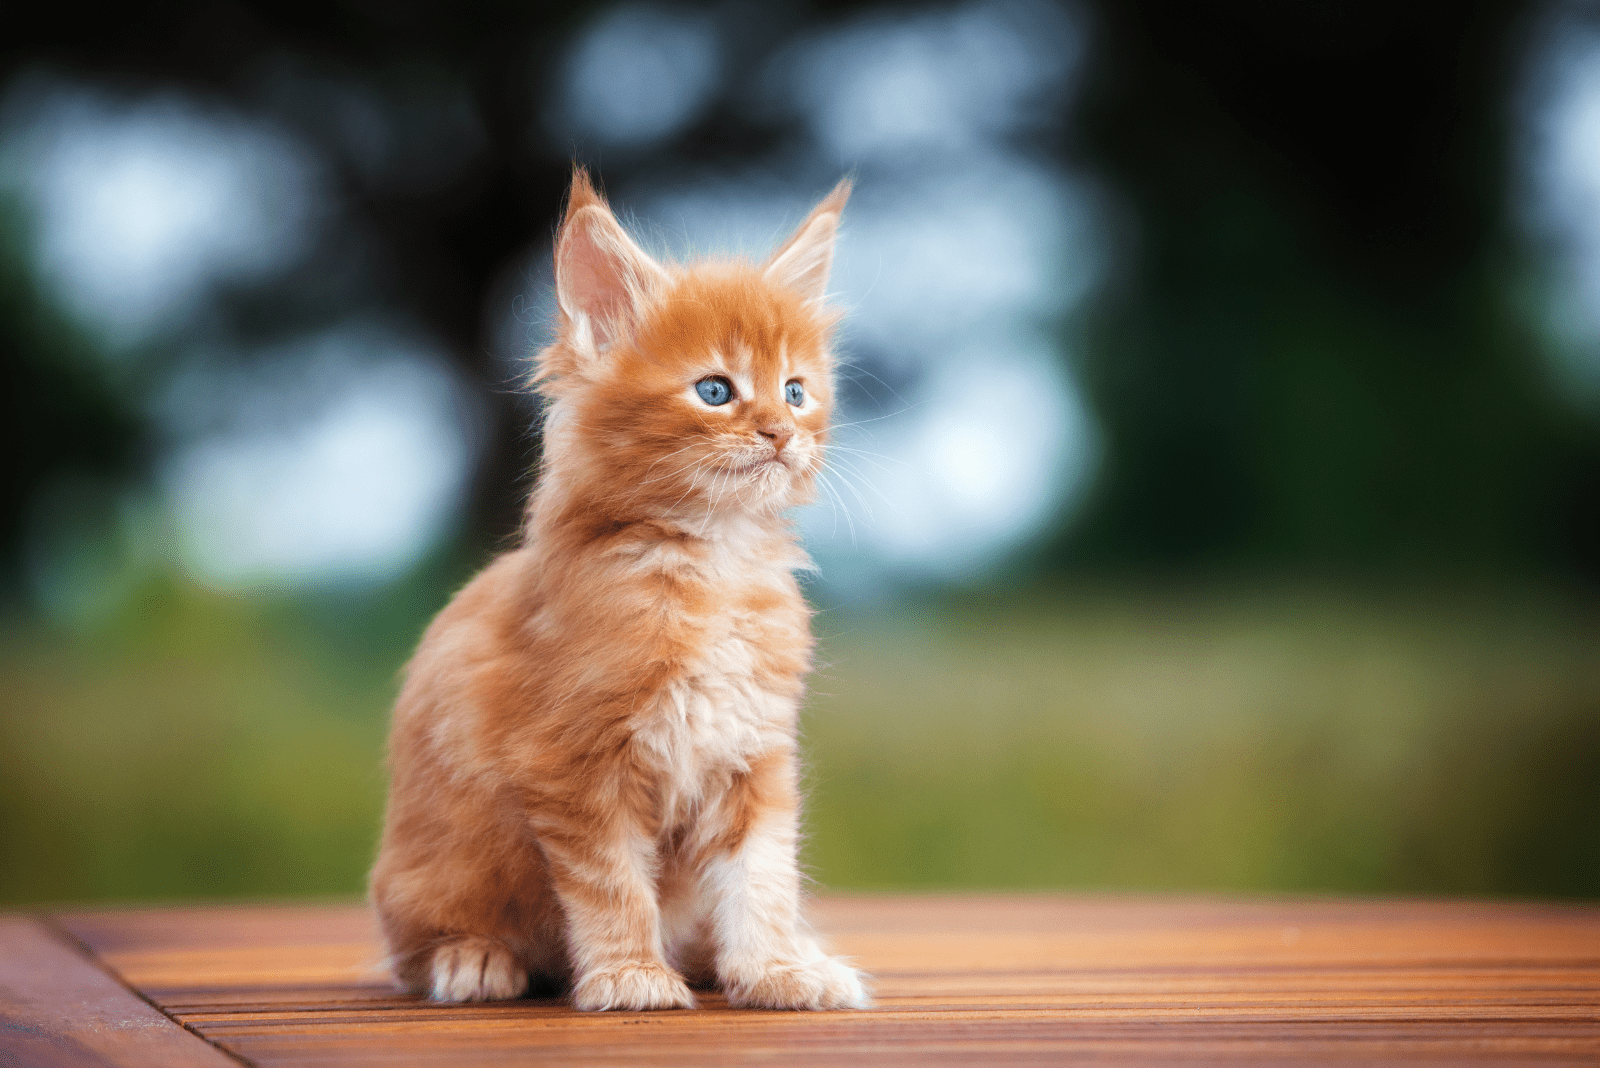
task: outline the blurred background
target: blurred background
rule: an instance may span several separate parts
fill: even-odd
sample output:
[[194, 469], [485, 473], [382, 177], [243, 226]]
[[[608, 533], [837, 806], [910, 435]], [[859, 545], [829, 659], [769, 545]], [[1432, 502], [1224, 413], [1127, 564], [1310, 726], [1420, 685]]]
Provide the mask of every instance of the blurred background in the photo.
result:
[[523, 363], [550, 323], [550, 240], [572, 161], [590, 165], [646, 245], [669, 256], [766, 251], [843, 172], [857, 175], [832, 287], [846, 310], [843, 427], [826, 498], [799, 517], [822, 573], [810, 583], [824, 659], [804, 721], [811, 787], [807, 863], [832, 888], [1008, 887], [1467, 893], [1581, 897], [1600, 895], [1600, 8], [1575, 2], [1297, 3], [999, 0], [915, 3], [183, 2], [94, 9], [47, 5], [0, 45], [0, 353], [5, 369], [0, 547], [0, 902], [359, 894], [382, 810], [382, 735], [399, 668], [432, 612], [513, 533], [539, 443]]

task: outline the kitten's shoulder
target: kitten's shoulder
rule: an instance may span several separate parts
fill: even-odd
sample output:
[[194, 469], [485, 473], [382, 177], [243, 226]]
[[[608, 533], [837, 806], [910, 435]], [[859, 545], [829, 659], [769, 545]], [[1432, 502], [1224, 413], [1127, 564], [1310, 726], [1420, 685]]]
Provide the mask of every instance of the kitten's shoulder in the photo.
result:
[[524, 546], [500, 554], [462, 587], [434, 619], [424, 634], [423, 646], [443, 640], [449, 632], [485, 627], [495, 630], [525, 618], [532, 609], [533, 579], [537, 562], [532, 548]]

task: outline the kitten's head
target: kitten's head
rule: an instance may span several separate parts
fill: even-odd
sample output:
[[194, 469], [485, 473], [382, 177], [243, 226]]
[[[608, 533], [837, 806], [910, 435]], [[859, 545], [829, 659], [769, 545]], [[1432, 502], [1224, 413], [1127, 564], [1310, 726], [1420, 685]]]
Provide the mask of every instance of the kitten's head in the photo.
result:
[[719, 260], [688, 265], [658, 264], [629, 238], [581, 169], [577, 171], [554, 255], [560, 326], [557, 340], [538, 355], [539, 390], [553, 402], [546, 422], [546, 479], [594, 491], [585, 495], [654, 514], [708, 515], [731, 510], [774, 512], [812, 498], [834, 397], [831, 333], [837, 318], [823, 303], [838, 220], [850, 190], [847, 180], [823, 200], [765, 264]]

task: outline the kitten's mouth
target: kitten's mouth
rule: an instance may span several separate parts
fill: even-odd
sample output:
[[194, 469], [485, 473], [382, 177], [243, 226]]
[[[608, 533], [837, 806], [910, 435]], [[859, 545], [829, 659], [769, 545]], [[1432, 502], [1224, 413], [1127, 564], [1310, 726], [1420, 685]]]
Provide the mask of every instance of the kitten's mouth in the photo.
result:
[[735, 469], [738, 474], [752, 474], [763, 471], [774, 466], [786, 468], [790, 466], [780, 457], [773, 456], [749, 463]]

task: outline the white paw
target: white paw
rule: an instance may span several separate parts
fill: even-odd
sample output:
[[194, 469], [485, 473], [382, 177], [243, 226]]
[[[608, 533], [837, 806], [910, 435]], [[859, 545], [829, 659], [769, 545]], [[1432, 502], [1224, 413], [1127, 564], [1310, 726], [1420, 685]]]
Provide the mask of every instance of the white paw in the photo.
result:
[[866, 1009], [872, 1004], [862, 974], [839, 957], [825, 957], [817, 960], [804, 962], [773, 962], [762, 969], [750, 971], [723, 984], [729, 1002], [733, 1007], [750, 1008], [823, 1010], [838, 1009]]
[[464, 937], [440, 945], [434, 952], [431, 964], [430, 996], [437, 1001], [462, 1002], [515, 999], [525, 992], [528, 984], [527, 973], [516, 961], [508, 949], [498, 942], [488, 938]]
[[647, 962], [631, 962], [594, 970], [582, 976], [573, 987], [573, 1001], [576, 1008], [585, 1011], [623, 1010], [690, 1009], [695, 1007], [694, 998], [682, 977], [662, 964]]

